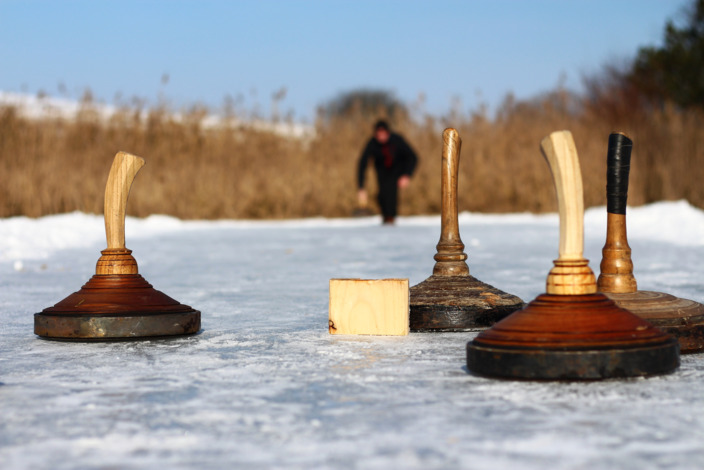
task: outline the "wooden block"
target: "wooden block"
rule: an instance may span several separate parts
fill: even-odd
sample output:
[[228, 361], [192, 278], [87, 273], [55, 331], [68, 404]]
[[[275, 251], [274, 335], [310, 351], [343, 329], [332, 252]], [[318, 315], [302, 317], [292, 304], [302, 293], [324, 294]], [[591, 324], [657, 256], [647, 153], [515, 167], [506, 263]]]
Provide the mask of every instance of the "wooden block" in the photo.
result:
[[390, 279], [376, 280], [354, 279], [330, 279], [329, 329], [330, 334], [383, 335], [407, 335], [409, 331], [409, 279]]

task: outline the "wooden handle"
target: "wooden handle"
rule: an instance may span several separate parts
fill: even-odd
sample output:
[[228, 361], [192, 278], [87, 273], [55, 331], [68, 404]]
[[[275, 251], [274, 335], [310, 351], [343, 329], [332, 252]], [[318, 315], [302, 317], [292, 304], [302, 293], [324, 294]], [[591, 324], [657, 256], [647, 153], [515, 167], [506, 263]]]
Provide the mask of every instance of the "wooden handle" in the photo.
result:
[[456, 129], [448, 128], [443, 133], [443, 141], [441, 175], [441, 234], [435, 257], [436, 263], [433, 271], [433, 275], [455, 276], [469, 275], [469, 269], [465, 261], [468, 257], [463, 251], [465, 246], [460, 239], [458, 219], [458, 200], [457, 196], [459, 164], [461, 145], [461, 140]]
[[584, 216], [582, 177], [576, 147], [570, 131], [556, 131], [541, 141], [541, 150], [551, 170], [557, 194], [560, 222], [560, 232], [559, 255], [554, 267], [548, 276], [547, 294], [572, 295], [588, 294], [596, 292], [596, 280], [583, 255], [583, 214]]
[[137, 173], [145, 163], [144, 159], [125, 152], [118, 152], [113, 161], [106, 185], [104, 207], [104, 215], [107, 243], [108, 247], [102, 251], [102, 255], [96, 265], [96, 275], [138, 275], [138, 270], [137, 262], [125, 245], [125, 225], [126, 205], [132, 183]]
[[118, 152], [114, 159], [108, 178], [105, 191], [104, 214], [107, 243], [108, 249], [125, 249], [125, 220], [127, 200], [129, 195], [130, 188], [137, 173], [145, 163], [144, 159], [125, 152]]
[[607, 156], [607, 231], [606, 242], [602, 250], [602, 257], [597, 285], [599, 291], [609, 293], [632, 293], [637, 291], [637, 282], [633, 274], [633, 265], [631, 257], [631, 249], [627, 242], [626, 221], [626, 208], [631, 154], [633, 143], [624, 133], [613, 133], [609, 136]]
[[571, 132], [567, 131], [557, 131], [542, 140], [541, 148], [551, 170], [557, 194], [560, 222], [560, 229], [559, 260], [583, 259], [583, 214], [584, 213], [582, 179], [576, 148]]

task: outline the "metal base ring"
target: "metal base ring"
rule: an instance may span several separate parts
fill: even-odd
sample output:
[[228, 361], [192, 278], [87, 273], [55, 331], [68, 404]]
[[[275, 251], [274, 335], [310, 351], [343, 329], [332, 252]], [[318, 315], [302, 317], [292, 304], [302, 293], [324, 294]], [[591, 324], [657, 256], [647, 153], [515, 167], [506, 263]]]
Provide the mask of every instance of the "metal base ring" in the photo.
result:
[[201, 327], [200, 312], [195, 310], [183, 312], [142, 312], [114, 314], [58, 314], [38, 313], [34, 315], [34, 333], [41, 337], [53, 339], [61, 339], [85, 341], [98, 340], [114, 340], [164, 336], [187, 335], [197, 333]]
[[594, 380], [610, 378], [646, 376], [670, 373], [679, 366], [679, 346], [676, 339], [670, 338], [662, 342], [640, 346], [583, 350], [558, 350], [530, 348], [489, 347], [471, 342], [467, 343], [467, 366], [468, 370], [479, 375], [499, 378], [537, 380]]

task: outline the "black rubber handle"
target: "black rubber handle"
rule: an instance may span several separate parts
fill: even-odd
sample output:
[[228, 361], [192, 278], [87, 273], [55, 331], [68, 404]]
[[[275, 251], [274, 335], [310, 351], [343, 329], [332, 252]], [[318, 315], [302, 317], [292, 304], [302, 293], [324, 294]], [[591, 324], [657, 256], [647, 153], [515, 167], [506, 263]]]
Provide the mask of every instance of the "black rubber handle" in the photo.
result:
[[632, 140], [622, 133], [613, 133], [609, 135], [607, 158], [607, 212], [615, 214], [625, 214], [627, 201], [629, 177], [631, 153], [633, 145]]

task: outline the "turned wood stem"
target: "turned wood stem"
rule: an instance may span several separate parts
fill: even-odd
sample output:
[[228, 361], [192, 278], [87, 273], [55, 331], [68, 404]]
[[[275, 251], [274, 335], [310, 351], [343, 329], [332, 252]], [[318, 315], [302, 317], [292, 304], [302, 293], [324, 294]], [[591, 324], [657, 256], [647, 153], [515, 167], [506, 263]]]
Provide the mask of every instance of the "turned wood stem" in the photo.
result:
[[631, 153], [633, 144], [630, 138], [623, 133], [612, 133], [609, 137], [607, 156], [607, 236], [605, 245], [602, 250], [602, 258], [597, 286], [599, 291], [609, 293], [632, 293], [637, 291], [637, 283], [633, 273], [633, 265], [631, 257], [631, 249], [627, 241], [626, 220], [626, 209]]
[[441, 234], [435, 257], [436, 263], [433, 270], [433, 275], [452, 276], [464, 276], [469, 275], [469, 269], [466, 262], [467, 254], [463, 251], [465, 246], [460, 239], [458, 217], [458, 178], [461, 141], [458, 133], [455, 129], [449, 128], [443, 132], [443, 141], [441, 175]]
[[137, 263], [131, 255], [131, 251], [125, 247], [125, 225], [126, 207], [130, 189], [137, 173], [145, 163], [144, 159], [125, 152], [118, 152], [114, 159], [108, 178], [105, 192], [104, 215], [107, 245], [107, 249], [102, 251], [102, 255], [96, 266], [96, 274], [138, 274]]
[[596, 292], [596, 280], [583, 255], [583, 217], [584, 213], [582, 180], [577, 151], [571, 132], [567, 131], [557, 131], [542, 140], [541, 149], [552, 173], [557, 195], [560, 221], [560, 237], [558, 258], [548, 276], [546, 289], [548, 294], [569, 295], [591, 294]]
[[597, 281], [598, 291], [608, 293], [632, 293], [637, 291], [637, 282], [633, 274], [633, 263], [631, 257], [631, 249], [628, 244], [626, 230], [626, 214], [619, 214], [607, 213], [607, 235], [605, 244], [602, 250], [602, 259], [600, 265], [600, 274]]

